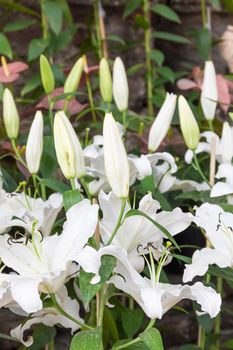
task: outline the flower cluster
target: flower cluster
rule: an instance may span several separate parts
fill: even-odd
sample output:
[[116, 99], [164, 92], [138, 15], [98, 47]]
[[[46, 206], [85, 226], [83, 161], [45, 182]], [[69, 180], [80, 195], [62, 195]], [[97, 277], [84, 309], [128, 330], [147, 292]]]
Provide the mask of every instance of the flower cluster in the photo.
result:
[[[85, 56], [78, 60], [67, 77], [64, 86], [65, 99], [64, 108], [53, 115], [53, 103], [51, 97], [55, 87], [54, 76], [46, 56], [41, 56], [40, 63], [42, 83], [49, 102], [49, 123], [40, 110], [36, 113], [29, 132], [25, 147], [19, 147], [18, 141], [20, 118], [11, 90], [5, 87], [3, 99], [3, 119], [7, 135], [11, 142], [13, 155], [26, 175], [25, 180], [21, 180], [13, 192], [8, 192], [6, 174], [3, 170], [1, 177], [0, 208], [0, 256], [1, 262], [0, 285], [0, 305], [23, 317], [22, 323], [11, 331], [11, 337], [29, 347], [34, 342], [32, 337], [25, 338], [23, 334], [35, 324], [56, 325], [71, 329], [72, 333], [79, 331], [92, 331], [103, 324], [104, 309], [114, 307], [119, 293], [127, 295], [134, 306], [134, 300], [150, 321], [148, 329], [168, 311], [185, 298], [198, 303], [198, 315], [207, 314], [213, 319], [220, 313], [221, 295], [213, 287], [199, 280], [191, 284], [186, 284], [198, 276], [204, 276], [212, 263], [222, 268], [233, 267], [233, 215], [216, 204], [204, 203], [189, 211], [184, 205], [170, 205], [168, 194], [175, 194], [184, 198], [193, 193], [211, 193], [209, 198], [226, 195], [229, 204], [233, 193], [232, 161], [233, 151], [233, 132], [228, 123], [224, 122], [221, 139], [212, 131], [200, 132], [198, 123], [185, 97], [167, 93], [165, 100], [149, 131], [148, 138], [148, 153], [140, 150], [127, 152], [128, 124], [127, 114], [129, 91], [126, 72], [122, 61], [118, 56], [113, 64], [113, 80], [107, 59], [102, 59], [99, 66], [100, 90], [105, 107], [102, 134], [83, 142], [81, 132], [79, 137], [70, 118], [69, 106], [83, 74], [87, 74], [87, 62]], [[183, 284], [173, 284], [164, 278], [164, 267], [172, 262], [174, 257], [182, 257], [177, 240], [181, 232], [188, 240], [190, 224], [205, 232], [206, 247], [196, 250], [189, 265], [187, 259], [183, 277]], [[181, 176], [177, 157], [159, 149], [171, 126], [177, 103], [178, 107], [180, 128], [188, 150], [185, 155], [187, 166], [191, 165], [200, 178], [196, 179]], [[206, 62], [202, 91], [200, 99], [204, 115], [212, 126], [218, 99], [213, 62]], [[41, 168], [45, 152], [44, 137], [50, 127], [57, 179], [46, 179]], [[214, 156], [218, 163], [218, 171], [212, 175], [218, 179], [225, 178], [227, 182], [212, 183], [202, 169], [198, 158], [203, 152], [209, 154], [212, 162]], [[112, 96], [122, 119], [117, 121], [111, 112]], [[86, 317], [94, 312], [96, 320]], [[43, 166], [50, 167], [49, 158]], [[113, 349], [122, 349], [121, 344]]]

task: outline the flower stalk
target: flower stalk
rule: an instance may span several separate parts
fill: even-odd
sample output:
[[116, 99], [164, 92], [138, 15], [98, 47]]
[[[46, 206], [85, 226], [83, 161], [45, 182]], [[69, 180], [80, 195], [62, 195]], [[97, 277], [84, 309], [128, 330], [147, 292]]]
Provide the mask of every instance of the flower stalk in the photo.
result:
[[151, 33], [151, 27], [150, 6], [150, 1], [148, 0], [144, 0], [143, 4], [144, 16], [145, 22], [147, 23], [148, 27], [145, 31], [144, 36], [144, 41], [146, 60], [146, 70], [147, 70], [146, 74], [147, 94], [147, 102], [148, 114], [149, 116], [153, 116], [154, 112], [153, 107], [153, 88], [152, 65], [150, 56], [151, 54], [151, 44], [152, 40]]

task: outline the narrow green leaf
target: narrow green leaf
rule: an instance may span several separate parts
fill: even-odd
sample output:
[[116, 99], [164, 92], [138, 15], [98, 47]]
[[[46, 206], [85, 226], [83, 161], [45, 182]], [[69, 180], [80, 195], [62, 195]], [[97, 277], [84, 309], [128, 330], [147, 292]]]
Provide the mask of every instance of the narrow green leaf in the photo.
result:
[[191, 41], [182, 36], [175, 34], [167, 32], [159, 31], [155, 31], [153, 35], [156, 39], [160, 39], [183, 44], [189, 44], [190, 42]]
[[142, 310], [138, 309], [132, 309], [134, 310], [128, 309], [121, 313], [121, 320], [122, 326], [128, 338], [133, 337], [139, 330], [142, 324], [144, 317]]
[[40, 165], [40, 171], [44, 179], [45, 178], [52, 178], [54, 174], [54, 173], [58, 167], [58, 165], [55, 148], [53, 136], [44, 136], [43, 141], [43, 152]]
[[34, 25], [38, 22], [37, 21], [33, 19], [24, 19], [19, 21], [8, 23], [4, 26], [3, 31], [6, 32], [12, 32], [22, 30]]
[[0, 32], [0, 54], [1, 54], [8, 57], [12, 59], [13, 57], [12, 49], [10, 43], [5, 35], [6, 34], [4, 34]]
[[109, 332], [109, 333], [114, 341], [114, 342], [119, 340], [119, 335], [115, 320], [114, 319], [111, 311], [109, 308], [105, 308], [104, 313], [104, 333], [105, 331]]
[[151, 12], [152, 11], [157, 14], [169, 20], [177, 23], [181, 23], [181, 21], [179, 17], [175, 11], [173, 10], [168, 6], [164, 4], [157, 4], [151, 8]]
[[2, 6], [12, 11], [15, 11], [30, 15], [37, 17], [40, 17], [40, 14], [33, 10], [23, 5], [19, 4], [18, 3], [7, 0], [0, 0], [0, 6]]
[[83, 331], [79, 332], [73, 336], [70, 346], [69, 350], [101, 350], [102, 342], [101, 332], [101, 328], [97, 328], [93, 330]]
[[79, 190], [77, 189], [73, 189], [75, 190], [70, 190], [66, 191], [63, 193], [63, 197], [64, 207], [66, 212], [74, 205], [80, 202], [83, 198]]
[[165, 56], [162, 51], [161, 51], [157, 49], [153, 49], [155, 50], [151, 50], [150, 55], [151, 60], [155, 61], [160, 67], [163, 63], [165, 58]]
[[56, 332], [55, 328], [46, 326], [42, 324], [38, 326], [37, 326], [33, 333], [33, 337], [34, 341], [32, 345], [31, 347], [30, 345], [30, 350], [39, 350], [43, 348], [55, 338]]
[[48, 40], [46, 39], [33, 39], [30, 43], [28, 49], [28, 61], [31, 61], [39, 57], [45, 50], [48, 46]]
[[48, 20], [49, 25], [52, 31], [57, 35], [61, 32], [63, 20], [63, 14], [62, 7], [55, 1], [49, 0], [45, 0], [43, 5], [44, 7], [44, 11]]
[[40, 182], [47, 187], [50, 188], [55, 191], [60, 193], [64, 193], [65, 191], [69, 190], [70, 187], [62, 182], [55, 179], [46, 178], [42, 178]]
[[106, 39], [108, 41], [112, 41], [117, 42], [124, 46], [126, 45], [125, 41], [120, 37], [116, 35], [108, 35]]
[[124, 10], [123, 17], [126, 18], [128, 16], [141, 6], [142, 0], [128, 0], [126, 6]]
[[160, 224], [156, 221], [143, 212], [139, 210], [135, 209], [132, 209], [126, 213], [124, 217], [124, 221], [127, 217], [136, 216], [142, 216], [149, 220], [150, 221], [166, 236], [173, 244], [180, 252], [180, 249], [177, 243], [174, 238], [167, 230], [167, 229]]
[[21, 96], [24, 96], [28, 94], [34, 90], [41, 85], [41, 80], [40, 73], [36, 73], [32, 78], [28, 80], [24, 86], [21, 91]]
[[169, 81], [173, 83], [174, 83], [175, 79], [175, 75], [174, 72], [168, 67], [164, 66], [162, 67], [157, 67], [157, 69], [156, 69], [159, 74], [164, 77]]
[[151, 328], [144, 331], [144, 332], [139, 335], [139, 336], [142, 340], [147, 346], [150, 350], [164, 350], [162, 339], [160, 332], [155, 328]]
[[204, 61], [208, 60], [209, 55], [212, 47], [212, 36], [210, 31], [206, 28], [203, 28], [196, 30], [195, 34], [196, 40], [197, 49], [198, 53], [200, 56]]

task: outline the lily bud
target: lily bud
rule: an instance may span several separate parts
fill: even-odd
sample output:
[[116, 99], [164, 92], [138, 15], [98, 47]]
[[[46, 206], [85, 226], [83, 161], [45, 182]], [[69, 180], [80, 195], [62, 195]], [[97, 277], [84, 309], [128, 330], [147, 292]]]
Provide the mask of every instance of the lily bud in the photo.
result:
[[220, 143], [222, 158], [222, 160], [224, 163], [231, 162], [233, 155], [233, 131], [228, 122], [224, 122], [223, 124], [222, 135]]
[[218, 97], [218, 93], [216, 75], [214, 65], [212, 61], [207, 61], [205, 64], [204, 74], [204, 78], [202, 87], [201, 98], [201, 103], [204, 115], [207, 120], [213, 120], [214, 118], [217, 105]]
[[11, 91], [7, 88], [5, 88], [3, 95], [3, 117], [4, 123], [6, 130], [9, 139], [16, 139], [18, 135], [19, 128], [19, 124], [20, 122], [18, 112]]
[[119, 111], [123, 112], [124, 111], [128, 108], [128, 102], [129, 94], [128, 83], [125, 68], [123, 62], [120, 57], [117, 57], [114, 62], [113, 69], [113, 94], [116, 105]]
[[176, 105], [176, 95], [167, 93], [166, 98], [157, 116], [152, 125], [149, 133], [148, 146], [149, 151], [154, 152], [159, 146], [166, 135], [169, 129], [174, 113]]
[[38, 172], [40, 165], [41, 158], [43, 149], [43, 116], [41, 111], [37, 111], [31, 126], [27, 141], [26, 148], [25, 156], [28, 169], [31, 174], [35, 174]]
[[50, 64], [48, 60], [44, 55], [40, 55], [40, 75], [41, 73], [42, 84], [46, 94], [48, 95], [52, 93], [54, 89], [55, 85], [54, 75], [53, 74]]
[[108, 62], [106, 58], [102, 58], [100, 62], [99, 71], [99, 79], [100, 89], [101, 95], [104, 101], [105, 102], [110, 103], [112, 100], [112, 81], [110, 69]]
[[62, 171], [64, 175], [67, 179], [76, 178], [81, 178], [86, 172], [85, 168], [83, 151], [78, 138], [70, 122], [64, 112], [61, 111], [56, 113], [54, 120], [54, 134], [55, 148], [58, 162]]
[[116, 123], [111, 113], [107, 113], [105, 116], [103, 128], [104, 159], [105, 167], [105, 172], [109, 183], [114, 193], [120, 198], [127, 198], [129, 191], [129, 166], [128, 159], [124, 145]]
[[83, 57], [79, 58], [71, 70], [66, 79], [64, 86], [64, 93], [73, 93], [77, 91], [78, 85], [79, 85], [83, 70]]
[[189, 149], [194, 151], [197, 147], [200, 140], [200, 132], [199, 127], [191, 109], [186, 99], [182, 96], [180, 96], [178, 100], [178, 105], [180, 121], [181, 130], [186, 144]]

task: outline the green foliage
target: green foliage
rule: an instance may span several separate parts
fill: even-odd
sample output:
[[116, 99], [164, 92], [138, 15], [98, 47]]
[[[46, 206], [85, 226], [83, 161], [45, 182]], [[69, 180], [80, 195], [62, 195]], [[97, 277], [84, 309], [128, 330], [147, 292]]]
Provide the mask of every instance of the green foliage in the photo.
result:
[[25, 19], [23, 20], [16, 21], [14, 22], [8, 23], [4, 26], [3, 30], [6, 34], [6, 32], [11, 32], [23, 30], [32, 26], [36, 25], [37, 23], [38, 22], [34, 19]]
[[188, 39], [180, 35], [175, 34], [167, 32], [159, 31], [155, 31], [153, 34], [153, 35], [156, 39], [160, 39], [165, 40], [182, 44], [188, 44], [191, 42]]
[[77, 189], [73, 190], [70, 190], [63, 192], [63, 199], [65, 211], [67, 212], [69, 208], [70, 208], [74, 205], [80, 202], [83, 198], [79, 190]]
[[150, 350], [164, 350], [163, 344], [160, 332], [155, 328], [149, 328], [139, 335], [139, 336], [146, 345]]
[[179, 17], [175, 11], [173, 10], [168, 6], [164, 4], [157, 4], [153, 6], [152, 5], [151, 11], [152, 11], [157, 14], [167, 19], [168, 20], [173, 21], [171, 22], [181, 23], [181, 21]]
[[8, 57], [12, 59], [13, 57], [13, 55], [11, 45], [5, 34], [0, 32], [0, 54], [1, 54]]
[[141, 6], [142, 2], [142, 0], [128, 0], [126, 6], [124, 10], [123, 17], [126, 18], [128, 16]]
[[139, 330], [142, 325], [142, 323], [144, 319], [144, 315], [142, 311], [138, 309], [127, 309], [121, 313], [121, 318], [122, 326], [125, 332], [127, 337], [130, 338], [134, 336]]
[[61, 7], [57, 1], [51, 0], [45, 0], [43, 4], [43, 8], [45, 13], [50, 27], [53, 32], [57, 35], [61, 32], [63, 21], [63, 12]]
[[112, 256], [110, 256], [106, 255], [101, 258], [101, 266], [99, 272], [99, 274], [101, 278], [99, 283], [95, 284], [91, 284], [91, 281], [94, 275], [94, 274], [90, 273], [86, 273], [83, 269], [80, 270], [79, 279], [79, 285], [85, 308], [91, 300], [102, 287], [104, 283], [108, 280], [114, 268], [116, 259]]
[[101, 328], [97, 328], [93, 330], [83, 331], [82, 331], [73, 336], [69, 350], [101, 350], [101, 345], [102, 341], [101, 337], [102, 331], [101, 333]]
[[53, 340], [56, 334], [56, 332], [55, 328], [46, 326], [42, 324], [38, 326], [37, 326], [33, 333], [34, 342], [33, 345], [28, 348], [30, 350], [40, 350], [43, 348]]
[[36, 59], [37, 58], [45, 51], [48, 46], [49, 42], [47, 39], [33, 39], [30, 43], [28, 49], [28, 60], [29, 62]]

